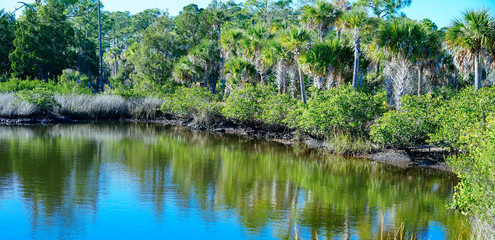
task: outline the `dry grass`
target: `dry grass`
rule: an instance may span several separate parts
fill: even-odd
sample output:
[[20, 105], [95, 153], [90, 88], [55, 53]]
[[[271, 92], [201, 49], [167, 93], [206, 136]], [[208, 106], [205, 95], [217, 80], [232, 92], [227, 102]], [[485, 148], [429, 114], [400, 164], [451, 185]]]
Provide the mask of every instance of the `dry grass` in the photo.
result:
[[352, 136], [349, 134], [339, 133], [337, 132], [327, 137], [326, 144], [327, 149], [336, 154], [344, 155], [348, 154], [359, 153], [366, 153], [373, 152], [379, 150], [379, 146], [372, 143], [372, 141], [364, 137]]
[[157, 117], [157, 111], [163, 102], [160, 99], [149, 97], [141, 99], [126, 100], [119, 96], [102, 94], [104, 95], [56, 95], [55, 98], [60, 105], [60, 107], [55, 109], [56, 114], [80, 120], [109, 120], [129, 118], [142, 119], [149, 119]]
[[38, 110], [35, 105], [19, 99], [14, 94], [10, 93], [0, 93], [0, 117], [5, 118], [23, 118], [32, 116], [36, 114]]
[[[137, 99], [127, 100], [119, 96], [113, 95], [60, 95], [56, 94], [55, 99], [58, 104], [51, 113], [61, 116], [79, 120], [106, 120], [127, 119], [131, 118], [136, 119], [153, 119], [159, 116], [159, 109], [162, 104], [162, 100], [151, 97]], [[33, 117], [39, 113], [38, 109], [35, 105], [20, 99], [14, 93], [0, 93], [0, 118], [24, 118]]]

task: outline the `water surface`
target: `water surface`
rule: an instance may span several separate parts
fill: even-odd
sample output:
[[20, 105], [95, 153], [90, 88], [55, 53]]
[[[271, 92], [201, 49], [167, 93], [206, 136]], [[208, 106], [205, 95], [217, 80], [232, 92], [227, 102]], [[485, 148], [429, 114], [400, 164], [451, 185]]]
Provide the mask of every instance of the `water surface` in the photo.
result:
[[399, 233], [417, 239], [451, 239], [466, 235], [466, 222], [463, 216], [447, 208], [456, 181], [452, 175], [429, 169], [404, 169], [366, 161], [327, 156], [300, 146], [286, 146], [277, 143], [233, 137], [222, 137], [154, 124], [103, 124], [39, 126], [0, 126], [0, 239], [247, 239], [294, 239], [295, 234], [304, 239], [388, 239]]

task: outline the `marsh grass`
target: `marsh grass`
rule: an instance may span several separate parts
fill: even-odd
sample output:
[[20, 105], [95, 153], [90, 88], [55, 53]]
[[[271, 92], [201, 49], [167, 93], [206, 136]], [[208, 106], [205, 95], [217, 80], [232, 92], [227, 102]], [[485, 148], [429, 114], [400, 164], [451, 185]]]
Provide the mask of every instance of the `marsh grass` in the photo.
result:
[[367, 153], [374, 152], [380, 150], [380, 146], [373, 143], [369, 138], [358, 136], [352, 136], [352, 135], [340, 132], [334, 132], [327, 137], [326, 142], [326, 146], [328, 150], [336, 154], [343, 155], [348, 155], [356, 153]]
[[36, 114], [38, 110], [34, 104], [28, 102], [18, 98], [15, 94], [11, 93], [0, 93], [0, 117], [5, 118], [24, 118], [32, 116]]
[[160, 116], [159, 109], [163, 101], [157, 98], [151, 97], [131, 99], [127, 100], [118, 95], [67, 95], [55, 94], [54, 98], [57, 103], [55, 107], [48, 112], [41, 111], [39, 106], [20, 98], [18, 94], [10, 93], [0, 93], [0, 118], [24, 118], [35, 117], [39, 115], [55, 115], [78, 120], [106, 120], [129, 119], [154, 119]]
[[120, 96], [114, 95], [107, 95], [56, 95], [54, 99], [59, 103], [60, 107], [54, 110], [56, 114], [80, 120], [110, 120], [130, 118], [139, 119], [151, 119], [158, 116], [158, 109], [163, 102], [159, 99], [151, 97], [127, 100]]

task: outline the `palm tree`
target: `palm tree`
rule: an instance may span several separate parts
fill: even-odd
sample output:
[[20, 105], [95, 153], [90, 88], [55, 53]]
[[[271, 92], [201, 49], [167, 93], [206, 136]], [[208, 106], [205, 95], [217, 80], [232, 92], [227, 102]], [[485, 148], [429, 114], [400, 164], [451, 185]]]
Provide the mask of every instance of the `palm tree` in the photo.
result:
[[209, 40], [202, 40], [198, 45], [193, 48], [189, 54], [190, 61], [194, 64], [196, 64], [204, 71], [205, 87], [209, 82], [212, 93], [215, 93], [216, 83], [217, 79], [211, 76], [215, 73], [214, 72], [219, 70], [219, 66], [218, 62], [220, 58], [220, 50], [217, 42]]
[[480, 55], [483, 50], [495, 36], [495, 21], [492, 15], [485, 9], [479, 10], [469, 10], [464, 13], [461, 19], [455, 19], [447, 30], [446, 35], [446, 43], [450, 48], [458, 53], [469, 53], [474, 58], [475, 88], [477, 89], [481, 88], [480, 75]]
[[266, 57], [263, 53], [268, 43], [273, 37], [267, 26], [263, 24], [259, 24], [249, 28], [247, 32], [247, 38], [245, 38], [240, 42], [243, 44], [244, 54], [245, 58], [249, 60], [253, 63], [256, 68], [259, 82], [265, 82], [266, 73], [269, 67], [270, 67], [270, 63]]
[[318, 38], [321, 42], [327, 34], [333, 24], [340, 14], [340, 11], [334, 6], [330, 3], [325, 0], [317, 0], [314, 6], [305, 6], [302, 10], [301, 21], [305, 27], [311, 30], [316, 29], [318, 33]]
[[[301, 93], [303, 102], [306, 103], [306, 98], [304, 82], [304, 77], [302, 74], [301, 68], [299, 60], [300, 55], [305, 51], [309, 43], [311, 38], [309, 32], [301, 28], [295, 27], [291, 29], [287, 33], [283, 35], [281, 40], [283, 46], [287, 48], [293, 54], [292, 65], [296, 68], [298, 68], [299, 73]], [[295, 79], [291, 79], [293, 91], [293, 97], [297, 96], [297, 89], [295, 86]]]
[[283, 94], [287, 92], [287, 81], [289, 66], [289, 64], [293, 58], [292, 57], [292, 53], [280, 43], [280, 39], [271, 42], [269, 49], [272, 51], [276, 62], [275, 70], [277, 87], [280, 94]]
[[372, 48], [375, 51], [382, 52], [376, 55], [384, 54], [388, 61], [388, 74], [393, 84], [393, 90], [396, 107], [400, 109], [400, 99], [408, 90], [411, 79], [411, 72], [415, 63], [418, 70], [418, 91], [421, 92], [421, 81], [423, 68], [432, 57], [435, 51], [439, 51], [440, 46], [439, 41], [433, 32], [429, 33], [426, 27], [416, 21], [404, 18], [399, 18], [383, 22], [378, 29]]
[[225, 67], [224, 73], [228, 80], [228, 86], [231, 90], [235, 86], [244, 86], [244, 84], [252, 82], [256, 77], [256, 70], [254, 66], [251, 62], [240, 56], [238, 56], [230, 59], [226, 62]]
[[300, 62], [305, 70], [314, 76], [314, 86], [321, 90], [324, 85], [325, 79], [327, 79], [327, 88], [330, 88], [333, 84], [335, 78], [337, 78], [339, 82], [343, 78], [342, 75], [348, 65], [348, 62], [352, 61], [352, 49], [342, 40], [336, 37], [332, 38], [322, 42], [317, 42], [312, 45], [311, 49], [300, 57]]
[[221, 33], [220, 42], [222, 50], [222, 55], [227, 59], [231, 58], [232, 57], [238, 56], [241, 54], [242, 46], [241, 41], [245, 38], [244, 33], [242, 30], [237, 29], [233, 28], [234, 29], [229, 29]]
[[370, 20], [365, 9], [356, 7], [349, 11], [343, 14], [338, 23], [344, 30], [351, 33], [352, 35], [354, 51], [353, 74], [353, 78], [352, 83], [354, 88], [357, 88], [359, 75], [359, 60], [361, 53], [361, 31], [367, 27]]
[[183, 56], [179, 60], [174, 66], [172, 73], [172, 75], [177, 82], [185, 84], [194, 82], [195, 75], [197, 74], [196, 67], [190, 60], [187, 56]]
[[436, 67], [437, 63], [443, 59], [439, 56], [442, 54], [442, 35], [436, 30], [436, 26], [432, 28], [422, 23], [422, 29], [418, 29], [420, 34], [417, 34], [416, 45], [417, 50], [416, 53], [415, 60], [418, 70], [418, 78], [417, 83], [418, 97], [422, 92], [422, 78], [424, 74], [424, 70], [429, 68], [430, 70]]

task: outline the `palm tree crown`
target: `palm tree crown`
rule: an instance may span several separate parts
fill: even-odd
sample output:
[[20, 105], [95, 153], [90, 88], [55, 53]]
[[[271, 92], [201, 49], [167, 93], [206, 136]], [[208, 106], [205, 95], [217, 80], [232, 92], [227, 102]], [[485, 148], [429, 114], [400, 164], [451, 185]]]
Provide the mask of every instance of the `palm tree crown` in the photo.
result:
[[468, 51], [474, 59], [475, 83], [475, 88], [480, 88], [481, 87], [479, 66], [480, 54], [484, 48], [488, 47], [489, 43], [495, 38], [495, 20], [485, 8], [481, 10], [469, 10], [464, 13], [461, 19], [455, 19], [446, 32], [446, 43], [451, 49], [457, 52]]

